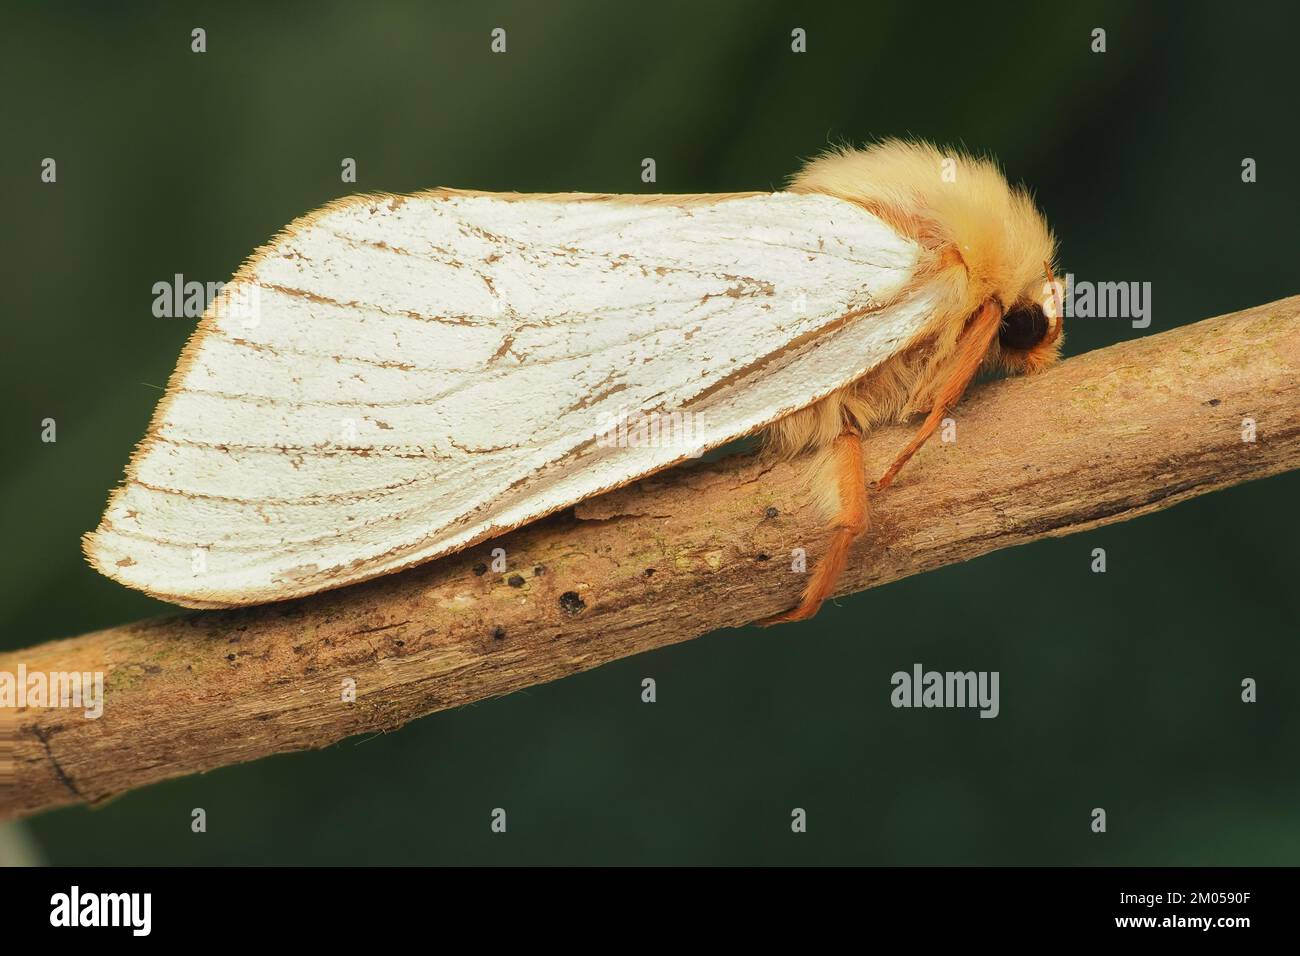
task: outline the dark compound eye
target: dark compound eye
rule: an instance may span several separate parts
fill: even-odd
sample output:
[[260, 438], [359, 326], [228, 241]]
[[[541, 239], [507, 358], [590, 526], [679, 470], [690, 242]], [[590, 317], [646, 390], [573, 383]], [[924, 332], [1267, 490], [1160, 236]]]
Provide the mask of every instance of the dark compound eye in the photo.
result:
[[1031, 349], [1038, 345], [1047, 335], [1049, 324], [1043, 309], [1037, 305], [1025, 307], [1018, 307], [1008, 312], [1003, 318], [999, 332], [999, 341], [1003, 348], [1023, 351]]

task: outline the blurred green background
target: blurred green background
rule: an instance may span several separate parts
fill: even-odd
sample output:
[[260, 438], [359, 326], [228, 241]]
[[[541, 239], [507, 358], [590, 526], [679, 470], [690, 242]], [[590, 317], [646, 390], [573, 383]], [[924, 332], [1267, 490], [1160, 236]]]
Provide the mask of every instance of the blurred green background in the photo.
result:
[[[1061, 240], [1062, 262], [1081, 278], [1153, 282], [1154, 324], [1143, 333], [1120, 321], [1074, 321], [1067, 354], [1294, 294], [1299, 197], [1294, 38], [1300, 25], [1294, 4], [1039, 4], [503, 3], [225, 4], [6, 4], [0, 48], [4, 258], [0, 647], [11, 649], [163, 612], [165, 607], [96, 575], [82, 562], [77, 537], [94, 525], [194, 322], [152, 317], [153, 283], [173, 276], [224, 281], [250, 251], [292, 218], [346, 192], [453, 186], [520, 191], [700, 192], [772, 188], [827, 143], [906, 134], [991, 152], [1034, 190]], [[1300, 654], [1296, 650], [1299, 474], [1224, 491], [1127, 524], [993, 555], [842, 600], [808, 625], [724, 632], [501, 699], [422, 719], [401, 731], [153, 786], [94, 810], [60, 809], [26, 825], [43, 858], [54, 863], [986, 863], [1300, 864]], [[891, 709], [889, 674], [919, 661], [929, 668], [1001, 671], [1002, 715]], [[498, 805], [511, 813], [508, 837], [490, 835], [487, 814]], [[357, 186], [340, 183], [341, 158], [358, 159]], [[789, 832], [793, 806], [808, 809], [809, 833]], [[657, 678], [659, 703], [639, 702], [642, 677]], [[207, 809], [208, 834], [190, 833], [190, 808]], [[1089, 572], [1091, 548], [1108, 550], [1109, 573]], [[1244, 676], [1259, 680], [1259, 703], [1239, 702]], [[1091, 808], [1109, 811], [1107, 834], [1089, 832]], [[42, 418], [58, 419], [58, 444], [40, 443]], [[58, 184], [39, 182], [40, 161], [57, 158]], [[508, 53], [490, 53], [489, 32], [507, 29]], [[207, 29], [208, 53], [189, 52], [194, 26]], [[644, 156], [657, 159], [656, 186], [639, 181]], [[1257, 159], [1259, 182], [1241, 183], [1242, 158]], [[807, 30], [808, 53], [790, 52], [792, 28]], [[1107, 30], [1107, 53], [1090, 53], [1092, 28]]]

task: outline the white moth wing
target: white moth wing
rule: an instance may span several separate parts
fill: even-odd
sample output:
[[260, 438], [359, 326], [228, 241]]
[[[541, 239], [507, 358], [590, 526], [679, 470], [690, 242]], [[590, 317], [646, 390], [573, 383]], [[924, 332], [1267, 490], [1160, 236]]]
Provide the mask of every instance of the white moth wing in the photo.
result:
[[[468, 546], [752, 432], [854, 380], [901, 349], [920, 332], [933, 307], [926, 291], [899, 298], [917, 263], [919, 248], [858, 206], [828, 196], [781, 193], [698, 198], [524, 197], [440, 190], [409, 197], [354, 197], [298, 221], [248, 262], [204, 316], [98, 529], [85, 537], [87, 557], [104, 574], [166, 600], [194, 607], [234, 606], [299, 596], [388, 573]], [[658, 440], [643, 441], [637, 423], [658, 420]]]

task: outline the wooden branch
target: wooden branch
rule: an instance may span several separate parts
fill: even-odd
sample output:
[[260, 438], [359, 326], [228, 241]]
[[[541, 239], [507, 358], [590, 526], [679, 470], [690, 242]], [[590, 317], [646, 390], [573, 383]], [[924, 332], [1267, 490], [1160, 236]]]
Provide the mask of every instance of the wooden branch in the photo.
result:
[[[804, 577], [791, 571], [791, 549], [806, 547], [810, 565], [826, 539], [818, 518], [804, 501], [799, 466], [743, 455], [658, 476], [467, 552], [370, 583], [293, 602], [227, 612], [205, 612], [117, 627], [0, 656], [0, 672], [103, 671], [107, 688], [100, 720], [71, 709], [0, 709], [0, 816], [19, 815], [78, 801], [94, 803], [148, 783], [287, 751], [325, 746], [353, 734], [397, 728], [417, 716], [512, 691], [784, 610], [794, 603]], [[974, 389], [957, 411], [957, 442], [932, 441], [876, 504], [873, 528], [856, 547], [842, 591], [856, 591], [1002, 548], [1131, 518], [1203, 493], [1300, 466], [1300, 296], [1076, 357], [1038, 378], [1006, 380]], [[870, 435], [869, 477], [877, 477], [912, 431], [902, 426]], [[508, 571], [490, 571], [492, 547], [506, 549]], [[1245, 419], [1256, 422], [1256, 441], [1242, 440]], [[347, 679], [356, 681], [355, 703], [342, 699]]]

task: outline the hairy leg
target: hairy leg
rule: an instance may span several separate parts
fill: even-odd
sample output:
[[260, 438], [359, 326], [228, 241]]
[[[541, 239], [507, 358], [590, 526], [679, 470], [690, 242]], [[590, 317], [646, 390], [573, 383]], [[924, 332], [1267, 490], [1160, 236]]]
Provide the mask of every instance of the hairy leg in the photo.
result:
[[853, 432], [845, 432], [835, 439], [832, 449], [832, 468], [838, 491], [838, 510], [831, 525], [833, 532], [827, 551], [817, 562], [797, 607], [783, 614], [758, 622], [764, 626], [808, 619], [816, 614], [822, 604], [831, 594], [847, 562], [849, 550], [853, 542], [869, 524], [869, 504], [866, 490], [864, 457], [861, 437]]
[[[835, 439], [832, 450], [832, 466], [838, 488], [838, 510], [832, 524], [833, 533], [827, 552], [816, 564], [798, 606], [783, 614], [757, 622], [763, 626], [805, 620], [815, 615], [824, 601], [831, 595], [845, 566], [852, 543], [869, 525], [869, 506], [861, 436], [847, 431]], [[984, 360], [1001, 323], [1002, 309], [991, 300], [981, 307], [963, 333], [955, 357], [935, 398], [931, 411], [916, 434], [872, 490], [883, 491], [912, 456], [921, 448], [962, 395]]]

